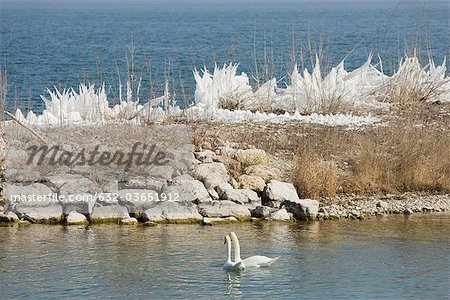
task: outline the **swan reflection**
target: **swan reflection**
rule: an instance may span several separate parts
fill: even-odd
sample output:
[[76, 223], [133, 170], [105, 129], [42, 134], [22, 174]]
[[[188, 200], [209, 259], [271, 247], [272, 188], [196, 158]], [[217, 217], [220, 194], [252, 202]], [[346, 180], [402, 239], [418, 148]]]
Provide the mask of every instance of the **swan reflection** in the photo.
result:
[[227, 289], [224, 294], [227, 295], [234, 296], [240, 296], [242, 295], [242, 291], [240, 290], [241, 282], [241, 278], [243, 275], [243, 271], [241, 270], [235, 270], [237, 271], [232, 271], [226, 272], [226, 276], [225, 280], [227, 283]]

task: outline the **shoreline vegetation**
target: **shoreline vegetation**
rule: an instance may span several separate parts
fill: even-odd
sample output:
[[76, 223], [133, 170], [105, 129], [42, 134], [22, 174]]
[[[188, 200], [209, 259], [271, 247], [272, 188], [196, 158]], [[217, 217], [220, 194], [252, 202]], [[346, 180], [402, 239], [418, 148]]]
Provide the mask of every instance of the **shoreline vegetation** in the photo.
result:
[[[323, 74], [318, 57], [313, 70], [300, 72], [294, 67], [285, 86], [281, 88], [275, 78], [255, 87], [250, 85], [247, 74], [236, 75], [238, 66], [233, 64], [216, 67], [212, 73], [194, 71], [196, 86], [194, 103], [187, 108], [179, 108], [175, 93], [166, 86], [164, 95], [141, 104], [138, 88], [134, 90], [130, 80], [126, 85], [126, 98], [111, 108], [104, 89], [81, 85], [79, 90], [49, 91], [50, 99], [42, 98], [46, 109], [38, 116], [31, 111], [25, 116], [18, 109], [11, 120], [2, 121], [1, 165], [2, 169], [2, 201], [0, 209], [0, 222], [12, 223], [88, 224], [105, 223], [154, 225], [160, 223], [200, 223], [208, 225], [249, 220], [270, 220], [285, 221], [339, 219], [360, 219], [387, 214], [410, 214], [420, 212], [442, 212], [450, 210], [450, 77], [446, 75], [445, 61], [437, 67], [431, 58], [424, 66], [416, 56], [405, 57], [392, 77], [383, 74], [381, 61], [374, 66], [370, 55], [365, 65], [349, 73], [342, 63]], [[51, 157], [43, 157], [41, 164], [27, 164], [27, 147], [60, 146], [68, 156], [93, 148], [105, 152], [125, 153], [136, 142], [148, 143], [150, 141], [171, 155], [168, 164], [122, 171], [120, 167], [49, 163]], [[12, 203], [10, 195], [47, 194], [67, 195], [95, 195], [92, 201], [44, 203]], [[179, 194], [181, 201], [133, 201], [124, 197], [128, 192], [143, 195]], [[0, 78], [2, 113], [7, 97], [6, 74], [2, 72]], [[113, 202], [98, 198], [98, 193], [117, 194]]]

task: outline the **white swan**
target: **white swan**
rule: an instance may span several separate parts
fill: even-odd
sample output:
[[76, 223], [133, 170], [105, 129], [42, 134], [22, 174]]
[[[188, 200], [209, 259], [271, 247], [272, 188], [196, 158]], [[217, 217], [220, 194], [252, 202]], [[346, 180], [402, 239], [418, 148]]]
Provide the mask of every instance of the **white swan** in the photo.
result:
[[242, 262], [233, 262], [231, 259], [231, 242], [230, 237], [231, 236], [227, 235], [225, 237], [225, 242], [223, 242], [227, 244], [227, 260], [224, 264], [222, 268], [225, 270], [230, 271], [235, 271], [242, 270], [245, 268]]
[[230, 234], [234, 249], [235, 255], [235, 263], [239, 263], [240, 262], [246, 267], [267, 267], [274, 263], [275, 261], [279, 259], [279, 257], [274, 258], [270, 258], [265, 256], [253, 256], [242, 260], [240, 256], [240, 246], [239, 241], [235, 233], [231, 232]]

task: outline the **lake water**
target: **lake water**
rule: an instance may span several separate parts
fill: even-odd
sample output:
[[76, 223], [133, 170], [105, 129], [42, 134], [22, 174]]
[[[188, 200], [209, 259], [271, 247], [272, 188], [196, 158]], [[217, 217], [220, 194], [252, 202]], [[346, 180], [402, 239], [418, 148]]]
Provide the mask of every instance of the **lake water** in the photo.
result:
[[[149, 94], [148, 82], [151, 74], [157, 79], [153, 89], [155, 96], [162, 96], [164, 70], [168, 70], [171, 84], [179, 96], [184, 93], [190, 102], [195, 86], [191, 70], [205, 66], [212, 67], [214, 62], [222, 63], [231, 61], [240, 63], [240, 70], [250, 74], [255, 73], [255, 57], [261, 64], [266, 47], [269, 61], [273, 50], [273, 70], [278, 79], [286, 75], [290, 67], [289, 54], [294, 44], [299, 62], [302, 49], [305, 68], [310, 65], [308, 40], [312, 42], [312, 48], [318, 49], [322, 37], [326, 61], [334, 65], [348, 55], [346, 62], [349, 70], [359, 67], [371, 52], [382, 57], [384, 61], [383, 67], [388, 72], [396, 67], [411, 39], [418, 35], [422, 38], [422, 48], [429, 44], [437, 62], [441, 62], [444, 56], [449, 54], [449, 40], [448, 29], [449, 7], [448, 1], [373, 1], [339, 0], [335, 1], [255, 0], [226, 0], [222, 1], [204, 0], [185, 1], [181, 0], [155, 1], [132, 0], [128, 1], [112, 0], [0, 0], [0, 66], [7, 69], [9, 85], [8, 107], [32, 108], [38, 112], [44, 107], [39, 95], [46, 95], [45, 87], [77, 87], [80, 82], [106, 83], [110, 101], [115, 102], [118, 98], [119, 78], [126, 79], [125, 56], [127, 45], [134, 44], [136, 49], [134, 74], [136, 81], [142, 76], [141, 99], [147, 99]], [[184, 91], [180, 90], [182, 80]]]
[[[310, 223], [252, 223], [206, 227], [195, 225], [172, 225], [152, 227], [131, 227], [110, 225], [85, 227], [71, 227], [34, 225], [19, 227], [0, 227], [0, 276], [1, 298], [83, 298], [200, 299], [274, 299], [278, 298], [305, 299], [448, 299], [449, 285], [449, 228], [450, 222], [448, 214], [419, 214], [410, 216], [401, 215], [357, 221], [329, 221]], [[240, 274], [229, 274], [221, 269], [226, 256], [226, 248], [223, 244], [223, 235], [233, 229], [240, 238], [243, 258], [253, 255], [282, 256], [270, 269], [249, 269]]]

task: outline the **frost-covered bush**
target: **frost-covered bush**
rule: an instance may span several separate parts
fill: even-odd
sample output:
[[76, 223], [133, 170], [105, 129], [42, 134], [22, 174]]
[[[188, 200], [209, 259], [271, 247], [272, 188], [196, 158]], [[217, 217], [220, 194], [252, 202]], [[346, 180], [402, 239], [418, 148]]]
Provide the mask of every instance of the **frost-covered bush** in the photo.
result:
[[435, 66], [434, 62], [430, 57], [429, 62], [426, 66], [421, 66], [419, 59], [413, 56], [401, 60], [399, 67], [396, 73], [386, 81], [386, 83], [375, 92], [379, 101], [393, 103], [403, 105], [429, 101], [450, 101], [449, 77], [445, 77], [446, 67], [446, 63], [445, 58], [441, 66]]
[[206, 110], [216, 110], [220, 108], [233, 110], [237, 109], [241, 109], [248, 106], [247, 102], [251, 102], [253, 97], [252, 87], [249, 84], [248, 76], [244, 73], [240, 75], [236, 75], [238, 64], [225, 64], [221, 69], [216, 65], [212, 74], [205, 68], [201, 72], [204, 74], [200, 75], [200, 71], [194, 70], [194, 77], [196, 82], [195, 99], [195, 104], [200, 107]]

